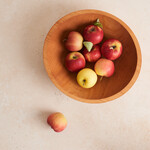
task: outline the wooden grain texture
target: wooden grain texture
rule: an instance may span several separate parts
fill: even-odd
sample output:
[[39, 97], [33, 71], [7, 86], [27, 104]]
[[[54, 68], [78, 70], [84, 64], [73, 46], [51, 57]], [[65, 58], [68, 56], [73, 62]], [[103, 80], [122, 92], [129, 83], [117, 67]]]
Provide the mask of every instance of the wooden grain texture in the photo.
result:
[[[44, 47], [43, 55], [44, 59], [44, 64], [47, 72], [50, 78], [59, 90], [60, 90], [64, 93], [72, 98], [83, 102], [92, 103], [100, 103], [105, 102], [116, 99], [128, 91], [135, 82], [139, 74], [141, 66], [141, 53], [139, 44], [134, 34], [128, 26], [122, 21], [116, 17], [108, 13], [102, 11], [96, 10], [81, 10], [69, 14], [59, 20], [55, 24], [50, 30], [45, 40]], [[103, 25], [104, 33], [104, 37], [103, 42], [107, 39], [112, 38], [118, 39], [122, 43], [123, 47], [123, 52], [120, 58], [114, 61], [115, 65], [115, 72], [113, 76], [109, 78], [103, 78], [102, 82], [98, 77], [98, 81], [95, 86], [89, 89], [85, 89], [81, 87], [77, 84], [76, 77], [77, 73], [72, 73], [67, 70], [64, 65], [64, 61], [65, 57], [69, 52], [64, 46], [64, 40], [67, 36], [69, 32], [74, 30], [82, 33], [85, 26], [93, 23], [98, 17]], [[93, 68], [93, 64], [87, 64], [87, 67]]]

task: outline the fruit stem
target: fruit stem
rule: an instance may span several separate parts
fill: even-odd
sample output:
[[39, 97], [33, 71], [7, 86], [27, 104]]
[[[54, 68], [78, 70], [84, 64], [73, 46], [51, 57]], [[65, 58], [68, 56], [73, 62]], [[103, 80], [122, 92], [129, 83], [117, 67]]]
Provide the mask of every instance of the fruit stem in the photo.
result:
[[78, 57], [74, 56], [73, 55], [73, 59], [76, 59]]
[[94, 21], [94, 25], [99, 27], [103, 29], [103, 26], [100, 22], [99, 18], [98, 17], [95, 23]]
[[103, 77], [102, 75], [100, 78], [100, 81], [102, 81]]
[[115, 44], [114, 46], [111, 46], [111, 49], [115, 49], [116, 48]]
[[84, 86], [86, 81], [86, 80], [84, 78], [83, 83]]
[[66, 42], [67, 40], [68, 39], [63, 39], [63, 42]]

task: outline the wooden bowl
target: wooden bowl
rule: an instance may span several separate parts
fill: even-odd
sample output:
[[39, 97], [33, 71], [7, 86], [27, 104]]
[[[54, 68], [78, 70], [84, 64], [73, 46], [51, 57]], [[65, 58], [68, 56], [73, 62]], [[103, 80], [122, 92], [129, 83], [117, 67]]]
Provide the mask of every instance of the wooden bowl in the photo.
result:
[[[136, 80], [139, 74], [141, 66], [141, 53], [139, 44], [134, 34], [128, 26], [122, 21], [116, 17], [108, 13], [102, 11], [96, 10], [81, 10], [69, 14], [65, 16], [56, 22], [50, 30], [45, 40], [44, 47], [44, 64], [48, 75], [55, 85], [59, 89], [64, 93], [72, 98], [83, 102], [92, 103], [100, 103], [105, 102], [116, 99], [125, 93], [129, 90]], [[65, 67], [64, 62], [65, 57], [69, 52], [64, 46], [64, 40], [67, 36], [69, 32], [73, 30], [78, 31], [82, 33], [85, 26], [93, 23], [98, 17], [103, 25], [104, 35], [104, 42], [106, 39], [113, 38], [117, 39], [122, 42], [123, 48], [123, 52], [120, 58], [115, 61], [115, 72], [113, 76], [109, 78], [104, 77], [101, 82], [99, 77], [95, 86], [89, 89], [85, 89], [79, 86], [76, 80], [77, 73], [72, 73], [68, 71]], [[87, 64], [87, 67], [93, 68], [93, 64]]]

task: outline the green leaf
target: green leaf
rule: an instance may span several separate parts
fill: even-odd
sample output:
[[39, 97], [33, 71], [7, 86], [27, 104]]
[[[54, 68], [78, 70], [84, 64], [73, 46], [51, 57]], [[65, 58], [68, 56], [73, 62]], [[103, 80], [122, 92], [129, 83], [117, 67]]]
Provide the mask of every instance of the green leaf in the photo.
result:
[[90, 52], [93, 46], [93, 43], [88, 41], [84, 41], [83, 43], [86, 48], [88, 51], [89, 52]]
[[103, 29], [103, 25], [100, 23], [99, 18], [98, 18], [94, 24], [95, 25]]

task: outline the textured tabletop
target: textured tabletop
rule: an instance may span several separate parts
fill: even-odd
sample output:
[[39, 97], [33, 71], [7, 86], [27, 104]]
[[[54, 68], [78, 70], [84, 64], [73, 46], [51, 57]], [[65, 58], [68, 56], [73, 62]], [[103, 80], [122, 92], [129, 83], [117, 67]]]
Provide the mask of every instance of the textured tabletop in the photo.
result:
[[[149, 0], [128, 0], [124, 1], [118, 0], [85, 0], [74, 0], [70, 1], [56, 0], [0, 0], [0, 150], [150, 150], [150, 93], [149, 89], [150, 85], [150, 10], [149, 8], [150, 4]], [[142, 68], [138, 79], [132, 88], [124, 95], [113, 101], [101, 104], [88, 104], [76, 101], [68, 97], [58, 90], [48, 77], [43, 64], [43, 48], [44, 40], [49, 30], [54, 23], [63, 16], [69, 13], [81, 9], [97, 9], [111, 13], [125, 22], [132, 30], [135, 34], [140, 44], [142, 55]], [[63, 132], [57, 133], [50, 129], [46, 122], [46, 120], [49, 114], [57, 111], [62, 112], [66, 117], [68, 121], [68, 126]]]

